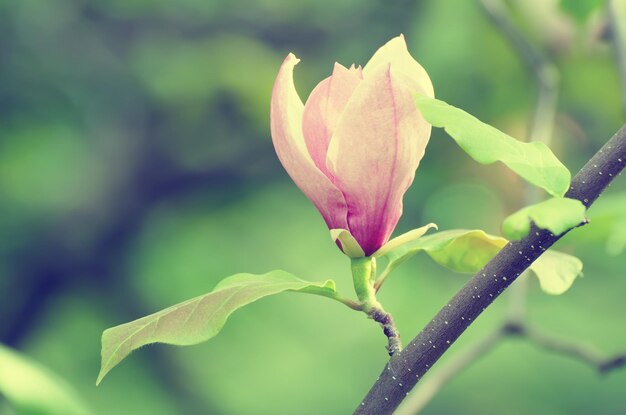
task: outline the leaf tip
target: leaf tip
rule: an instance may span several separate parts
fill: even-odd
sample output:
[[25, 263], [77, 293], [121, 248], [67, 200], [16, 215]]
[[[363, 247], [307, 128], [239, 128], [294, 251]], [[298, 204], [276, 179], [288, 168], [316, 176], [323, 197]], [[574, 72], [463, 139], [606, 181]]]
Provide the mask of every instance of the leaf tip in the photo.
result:
[[104, 356], [103, 356], [100, 370], [97, 377], [95, 384], [97, 386], [99, 386], [102, 381], [107, 374], [108, 374], [112, 367], [108, 367], [106, 366]]
[[106, 374], [106, 372], [105, 372], [101, 369], [100, 373], [99, 373], [95, 383], [96, 386], [99, 386], [101, 382]]
[[96, 387], [100, 384], [104, 378], [123, 358], [116, 361], [113, 358], [115, 354], [110, 352], [110, 348], [106, 345], [111, 343], [110, 337], [120, 325], [115, 327], [109, 328], [103, 331], [101, 338], [101, 365], [99, 373], [96, 380]]

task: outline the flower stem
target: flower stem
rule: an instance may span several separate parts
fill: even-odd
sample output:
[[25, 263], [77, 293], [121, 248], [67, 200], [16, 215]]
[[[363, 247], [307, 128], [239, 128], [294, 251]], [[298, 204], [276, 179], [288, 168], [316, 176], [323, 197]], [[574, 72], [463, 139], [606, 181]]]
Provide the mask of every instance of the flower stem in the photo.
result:
[[388, 344], [386, 347], [391, 357], [402, 349], [399, 332], [391, 315], [385, 311], [381, 304], [377, 301], [374, 285], [376, 265], [375, 258], [369, 257], [351, 259], [351, 266], [355, 291], [362, 307], [362, 311], [367, 314], [369, 318], [379, 323], [388, 339]]
[[359, 300], [362, 304], [365, 312], [368, 313], [371, 308], [375, 307], [378, 302], [377, 300], [372, 282], [373, 273], [375, 272], [375, 259], [368, 257], [364, 257], [360, 258], [351, 258], [351, 267], [355, 292]]

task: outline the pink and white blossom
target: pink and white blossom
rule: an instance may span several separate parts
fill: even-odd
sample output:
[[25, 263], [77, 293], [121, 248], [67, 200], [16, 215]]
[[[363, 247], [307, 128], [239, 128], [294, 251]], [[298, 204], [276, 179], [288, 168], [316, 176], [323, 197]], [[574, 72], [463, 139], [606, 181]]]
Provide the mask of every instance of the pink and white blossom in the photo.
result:
[[281, 163], [296, 184], [320, 211], [329, 229], [344, 229], [349, 231], [368, 257], [388, 241], [402, 213], [402, 197], [411, 184], [429, 139], [431, 127], [423, 118], [415, 103], [415, 94], [434, 96], [432, 83], [424, 68], [411, 57], [402, 35], [393, 39], [379, 49], [364, 67], [345, 67], [336, 62], [331, 76], [323, 80], [314, 88], [305, 104], [300, 99], [293, 83], [293, 68], [300, 61], [292, 54], [288, 55], [280, 68], [273, 90], [271, 105], [271, 131], [274, 145]]

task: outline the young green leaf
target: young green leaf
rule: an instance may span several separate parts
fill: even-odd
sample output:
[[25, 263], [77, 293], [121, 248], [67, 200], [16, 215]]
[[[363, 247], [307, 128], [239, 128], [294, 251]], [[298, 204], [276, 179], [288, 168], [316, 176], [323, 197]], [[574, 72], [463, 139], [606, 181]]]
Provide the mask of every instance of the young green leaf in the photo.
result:
[[417, 105], [426, 120], [434, 126], [443, 128], [471, 158], [483, 164], [491, 164], [499, 160], [520, 176], [532, 184], [542, 188], [553, 196], [563, 196], [569, 187], [571, 176], [570, 172], [558, 159], [543, 142], [533, 142], [527, 143], [519, 141], [491, 126], [482, 122], [464, 111], [439, 100], [420, 95], [416, 99]]
[[[418, 252], [423, 251], [439, 264], [454, 271], [464, 273], [475, 273], [485, 266], [509, 241], [501, 237], [490, 235], [481, 230], [465, 230], [459, 229], [440, 232], [418, 239], [408, 244], [403, 245], [385, 255], [389, 262], [385, 273], [387, 273]], [[539, 280], [542, 290], [549, 294], [561, 294], [569, 289], [575, 279], [582, 273], [582, 262], [577, 258], [567, 254], [550, 250], [546, 252], [533, 263], [530, 268]]]
[[0, 397], [4, 397], [16, 412], [23, 415], [86, 415], [91, 413], [80, 399], [74, 390], [63, 380], [46, 368], [7, 347], [0, 345]]
[[561, 252], [548, 250], [529, 267], [537, 277], [543, 291], [549, 294], [556, 295], [560, 295], [569, 289], [576, 278], [582, 274], [583, 265], [579, 258]]
[[308, 292], [333, 298], [336, 294], [335, 285], [333, 281], [315, 283], [302, 280], [282, 270], [276, 270], [262, 275], [246, 274], [236, 274], [221, 281], [212, 292], [186, 301], [140, 319], [105, 330], [102, 336], [102, 357], [101, 370], [97, 380], [97, 385], [107, 373], [134, 350], [151, 343], [163, 343], [175, 345], [194, 345], [208, 340], [218, 334], [229, 316], [236, 310], [261, 298], [286, 291]]
[[548, 230], [554, 234], [558, 235], [582, 223], [586, 220], [585, 216], [586, 210], [584, 205], [578, 200], [567, 198], [552, 198], [542, 202], [528, 206], [514, 213], [505, 219], [503, 223], [503, 233], [509, 238], [513, 240], [519, 240], [528, 234], [531, 222], [534, 222], [539, 228]]
[[481, 230], [470, 230], [458, 229], [439, 232], [420, 238], [410, 243], [400, 246], [385, 255], [389, 261], [387, 273], [420, 251], [424, 251], [434, 260], [441, 265], [458, 272], [475, 272], [481, 269], [507, 243], [506, 239], [488, 234]]

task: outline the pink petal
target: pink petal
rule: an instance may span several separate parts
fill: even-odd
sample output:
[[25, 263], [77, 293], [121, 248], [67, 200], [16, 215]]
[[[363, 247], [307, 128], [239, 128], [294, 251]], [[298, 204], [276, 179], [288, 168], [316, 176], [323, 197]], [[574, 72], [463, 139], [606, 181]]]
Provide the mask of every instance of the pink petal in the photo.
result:
[[336, 62], [332, 75], [319, 83], [311, 93], [305, 105], [302, 125], [304, 136], [308, 150], [316, 166], [329, 177], [331, 177], [326, 166], [326, 157], [328, 146], [338, 120], [354, 90], [362, 80], [362, 72], [353, 67], [349, 70]]
[[271, 102], [271, 133], [275, 149], [280, 160], [286, 171], [301, 190], [313, 203], [320, 212], [330, 229], [347, 227], [346, 218], [346, 205], [342, 194], [332, 182], [315, 165], [307, 150], [302, 131], [302, 123], [304, 107], [296, 91], [293, 79], [293, 68], [300, 61], [293, 54], [289, 54], [286, 58], [281, 67], [274, 85]]
[[426, 95], [430, 97], [434, 97], [434, 92], [432, 83], [426, 71], [410, 54], [407, 48], [404, 36], [401, 34], [388, 42], [376, 51], [363, 70], [365, 78], [369, 76], [381, 66], [385, 67], [391, 63], [394, 75], [399, 83], [403, 83], [414, 92], [418, 92]]
[[412, 182], [428, 141], [431, 126], [423, 118], [417, 109], [412, 92], [400, 78], [390, 64], [369, 71], [362, 83], [357, 87], [345, 109], [330, 143], [327, 161], [328, 167], [335, 178], [335, 183], [343, 193], [348, 207], [348, 227], [367, 255], [372, 254], [388, 240], [402, 213], [402, 197]]

